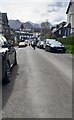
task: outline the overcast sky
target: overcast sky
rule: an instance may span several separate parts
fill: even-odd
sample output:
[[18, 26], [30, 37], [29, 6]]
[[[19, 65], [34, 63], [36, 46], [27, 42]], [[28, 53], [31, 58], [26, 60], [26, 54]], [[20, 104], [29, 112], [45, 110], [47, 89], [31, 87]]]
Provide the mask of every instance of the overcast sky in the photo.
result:
[[67, 19], [66, 11], [70, 0], [61, 0], [59, 3], [59, 0], [0, 0], [0, 12], [6, 12], [9, 20], [12, 19], [17, 20], [15, 19], [19, 19], [22, 22], [30, 21], [36, 23], [42, 22], [44, 21], [48, 21], [52, 24], [61, 23], [59, 22], [66, 21]]

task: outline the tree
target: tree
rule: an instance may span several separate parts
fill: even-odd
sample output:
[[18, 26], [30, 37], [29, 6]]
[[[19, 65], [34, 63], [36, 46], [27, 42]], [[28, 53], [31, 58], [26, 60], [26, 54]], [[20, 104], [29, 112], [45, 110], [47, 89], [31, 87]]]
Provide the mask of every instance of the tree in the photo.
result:
[[24, 27], [23, 22], [20, 27], [20, 29], [22, 29], [23, 31]]
[[48, 37], [52, 35], [51, 32], [51, 25], [47, 20], [46, 22], [42, 22], [41, 27], [41, 38], [43, 39], [50, 38]]

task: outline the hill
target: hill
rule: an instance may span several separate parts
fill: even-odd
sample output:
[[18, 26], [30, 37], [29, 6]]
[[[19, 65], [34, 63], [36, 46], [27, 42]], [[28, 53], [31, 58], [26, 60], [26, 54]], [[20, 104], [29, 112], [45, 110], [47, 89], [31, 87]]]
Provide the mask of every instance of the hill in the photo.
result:
[[8, 23], [11, 28], [15, 30], [18, 29], [22, 28], [21, 27], [22, 24], [23, 26], [23, 28], [26, 29], [39, 29], [48, 28], [46, 29], [51, 28], [51, 26], [52, 26], [50, 22], [42, 22], [41, 24], [33, 23], [30, 21], [26, 22], [22, 22], [18, 20], [9, 20], [9, 23]]

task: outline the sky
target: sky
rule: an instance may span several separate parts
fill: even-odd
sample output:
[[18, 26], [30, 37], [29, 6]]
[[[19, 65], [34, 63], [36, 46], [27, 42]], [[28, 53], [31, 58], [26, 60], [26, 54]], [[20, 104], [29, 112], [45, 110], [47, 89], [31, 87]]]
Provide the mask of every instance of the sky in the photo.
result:
[[14, 20], [18, 19], [22, 22], [25, 22], [30, 21], [34, 23], [40, 23], [45, 21], [49, 21], [50, 23], [54, 25], [55, 24], [57, 24], [63, 21], [67, 21], [67, 18], [66, 11], [70, 0], [0, 0], [0, 12], [2, 13], [4, 13], [2, 12], [7, 13], [8, 20]]

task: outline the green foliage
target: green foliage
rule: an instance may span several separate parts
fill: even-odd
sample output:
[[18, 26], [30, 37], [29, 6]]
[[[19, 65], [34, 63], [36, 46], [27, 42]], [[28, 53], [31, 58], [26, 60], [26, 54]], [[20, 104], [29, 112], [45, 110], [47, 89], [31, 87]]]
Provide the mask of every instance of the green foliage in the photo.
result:
[[66, 49], [66, 53], [74, 53], [74, 45], [65, 44]]
[[63, 38], [57, 38], [57, 40], [64, 44], [66, 48], [66, 52], [69, 53], [70, 53], [74, 54], [74, 35], [71, 36], [70, 36]]
[[58, 38], [56, 39], [64, 44], [74, 45], [74, 36], [67, 36], [69, 37], [62, 38]]

